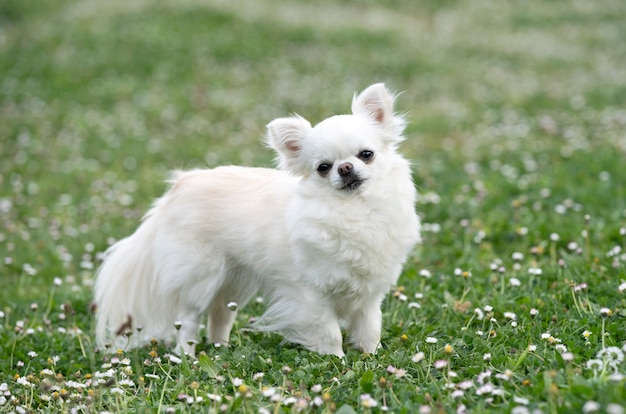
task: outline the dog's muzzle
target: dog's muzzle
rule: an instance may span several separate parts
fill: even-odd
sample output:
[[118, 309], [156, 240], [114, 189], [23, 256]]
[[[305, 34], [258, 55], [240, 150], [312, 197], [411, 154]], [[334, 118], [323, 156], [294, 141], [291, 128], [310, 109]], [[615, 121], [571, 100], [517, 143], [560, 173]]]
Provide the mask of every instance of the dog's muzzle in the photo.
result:
[[342, 185], [341, 189], [349, 191], [356, 190], [364, 182], [354, 170], [353, 164], [348, 162], [344, 162], [338, 166], [338, 172], [340, 177], [342, 181]]

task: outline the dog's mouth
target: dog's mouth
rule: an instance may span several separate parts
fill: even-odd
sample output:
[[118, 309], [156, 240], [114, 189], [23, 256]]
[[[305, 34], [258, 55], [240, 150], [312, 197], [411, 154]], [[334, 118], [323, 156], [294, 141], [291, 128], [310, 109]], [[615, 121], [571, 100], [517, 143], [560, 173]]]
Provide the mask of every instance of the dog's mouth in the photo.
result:
[[339, 189], [346, 191], [353, 191], [357, 189], [363, 184], [365, 180], [363, 179], [359, 179], [355, 177], [348, 177], [343, 180], [343, 186]]

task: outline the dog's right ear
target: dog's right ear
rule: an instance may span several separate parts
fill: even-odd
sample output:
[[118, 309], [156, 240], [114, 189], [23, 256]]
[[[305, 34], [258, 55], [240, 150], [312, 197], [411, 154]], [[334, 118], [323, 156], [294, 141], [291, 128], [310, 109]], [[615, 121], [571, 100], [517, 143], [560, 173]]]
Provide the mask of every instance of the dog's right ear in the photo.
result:
[[302, 117], [296, 116], [295, 117], [275, 119], [267, 125], [267, 144], [278, 153], [279, 168], [288, 170], [298, 173], [301, 166], [300, 161], [302, 153], [302, 145], [304, 140], [312, 128], [311, 124]]

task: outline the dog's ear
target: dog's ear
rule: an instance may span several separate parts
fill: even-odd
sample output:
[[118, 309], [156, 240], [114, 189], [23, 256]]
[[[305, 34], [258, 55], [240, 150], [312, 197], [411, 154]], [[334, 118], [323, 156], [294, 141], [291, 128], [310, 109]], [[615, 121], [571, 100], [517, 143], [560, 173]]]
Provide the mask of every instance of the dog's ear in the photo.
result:
[[370, 86], [359, 94], [354, 96], [352, 104], [352, 111], [354, 115], [364, 116], [376, 125], [380, 126], [385, 131], [387, 136], [394, 142], [398, 142], [403, 139], [402, 134], [405, 124], [404, 117], [394, 114], [394, 105], [395, 99], [394, 95], [390, 93], [383, 83], [379, 83]]
[[295, 117], [275, 119], [267, 125], [267, 144], [278, 153], [279, 165], [280, 169], [286, 169], [297, 172], [302, 151], [303, 141], [311, 130], [312, 126], [308, 121], [301, 117], [295, 115]]

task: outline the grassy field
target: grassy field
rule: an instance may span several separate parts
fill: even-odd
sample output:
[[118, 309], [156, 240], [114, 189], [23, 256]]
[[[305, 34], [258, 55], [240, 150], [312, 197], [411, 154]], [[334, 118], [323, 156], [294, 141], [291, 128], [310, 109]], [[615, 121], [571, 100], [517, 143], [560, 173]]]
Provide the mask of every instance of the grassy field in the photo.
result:
[[[625, 413], [626, 397], [626, 5], [623, 0], [494, 2], [485, 0], [462, 2], [429, 0], [280, 2], [276, 0], [40, 1], [3, 0], [0, 4], [0, 412], [337, 412], [402, 412]], [[256, 302], [239, 312], [230, 350], [204, 343], [198, 360], [175, 357], [159, 344], [110, 356], [96, 350], [93, 338], [92, 285], [100, 254], [114, 241], [131, 233], [153, 199], [165, 189], [163, 181], [171, 169], [235, 163], [270, 167], [274, 155], [261, 144], [265, 124], [277, 117], [299, 112], [313, 122], [348, 111], [352, 93], [380, 80], [401, 93], [398, 104], [410, 121], [402, 151], [413, 163], [425, 238], [411, 257], [397, 286], [384, 303], [383, 347], [376, 356], [349, 351], [345, 359], [317, 355], [281, 342], [281, 337], [246, 331], [249, 318], [261, 314], [264, 305]]]

